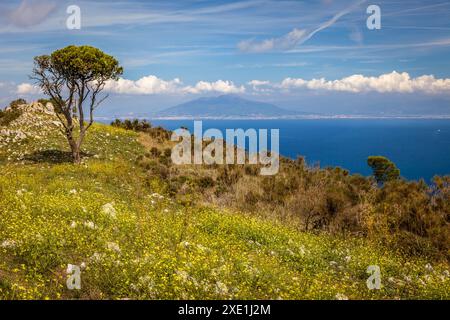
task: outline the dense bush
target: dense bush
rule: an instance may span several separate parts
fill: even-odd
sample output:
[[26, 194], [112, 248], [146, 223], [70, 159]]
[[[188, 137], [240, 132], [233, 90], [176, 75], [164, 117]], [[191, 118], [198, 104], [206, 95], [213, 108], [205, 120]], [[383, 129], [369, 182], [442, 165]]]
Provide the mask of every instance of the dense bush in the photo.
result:
[[27, 101], [25, 99], [19, 98], [21, 99], [17, 99], [11, 102], [10, 103], [9, 107], [13, 109], [15, 109], [19, 106], [25, 104], [27, 104]]
[[22, 111], [17, 107], [19, 106], [28, 103], [23, 99], [18, 99], [13, 101], [12, 101], [8, 107], [4, 110], [0, 110], [0, 126], [6, 126], [10, 123], [18, 118], [22, 113]]
[[131, 130], [139, 132], [143, 132], [148, 134], [159, 142], [163, 142], [169, 140], [171, 136], [172, 132], [161, 127], [154, 127], [146, 120], [141, 120], [137, 119], [131, 120], [127, 119], [123, 121], [119, 119], [116, 119], [110, 124], [115, 127], [119, 127], [127, 130]]

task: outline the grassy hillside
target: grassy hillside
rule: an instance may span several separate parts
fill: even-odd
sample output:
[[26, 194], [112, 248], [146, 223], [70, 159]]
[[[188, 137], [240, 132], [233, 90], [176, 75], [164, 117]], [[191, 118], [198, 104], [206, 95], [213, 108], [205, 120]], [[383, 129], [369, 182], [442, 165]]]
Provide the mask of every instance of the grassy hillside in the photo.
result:
[[[0, 143], [0, 299], [165, 299], [213, 299], [362, 299], [450, 298], [450, 266], [446, 263], [401, 254], [373, 240], [355, 237], [344, 238], [322, 233], [299, 232], [298, 228], [280, 220], [249, 214], [231, 207], [212, 205], [196, 200], [200, 196], [189, 191], [182, 198], [174, 196], [163, 175], [148, 170], [142, 162], [159, 142], [157, 137], [104, 125], [96, 124], [90, 132], [84, 146], [85, 156], [82, 165], [74, 165], [69, 162], [64, 138], [57, 130], [54, 116], [32, 109], [0, 130], [13, 130], [13, 134], [2, 132]], [[82, 265], [81, 290], [67, 290], [67, 264]], [[382, 276], [382, 290], [368, 290], [366, 284], [368, 265], [380, 265]]]

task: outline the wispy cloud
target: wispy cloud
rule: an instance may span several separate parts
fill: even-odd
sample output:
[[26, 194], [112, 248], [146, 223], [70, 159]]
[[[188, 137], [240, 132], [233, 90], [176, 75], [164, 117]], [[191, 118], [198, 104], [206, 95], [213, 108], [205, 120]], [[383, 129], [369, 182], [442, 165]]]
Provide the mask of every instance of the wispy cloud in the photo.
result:
[[5, 11], [8, 23], [16, 27], [22, 28], [26, 28], [37, 25], [45, 21], [56, 8], [56, 3], [52, 1], [42, 0], [39, 1], [35, 0], [22, 0], [17, 8], [9, 12]]
[[450, 46], [450, 38], [443, 38], [426, 41], [405, 43], [383, 44], [366, 45], [350, 46], [326, 45], [318, 46], [305, 46], [292, 49], [285, 52], [288, 53], [307, 53], [333, 51], [343, 51], [368, 50], [372, 51], [377, 50], [381, 51], [386, 50], [410, 49], [419, 48], [447, 47]]
[[318, 26], [312, 29], [299, 29], [295, 28], [287, 34], [281, 37], [268, 39], [261, 41], [249, 40], [245, 40], [238, 43], [238, 49], [243, 52], [255, 53], [259, 53], [277, 50], [280, 51], [291, 49], [303, 43], [312, 38], [315, 34], [332, 26], [342, 17], [348, 14], [368, 0], [360, 0], [360, 1], [348, 7], [334, 15], [332, 18], [322, 23]]

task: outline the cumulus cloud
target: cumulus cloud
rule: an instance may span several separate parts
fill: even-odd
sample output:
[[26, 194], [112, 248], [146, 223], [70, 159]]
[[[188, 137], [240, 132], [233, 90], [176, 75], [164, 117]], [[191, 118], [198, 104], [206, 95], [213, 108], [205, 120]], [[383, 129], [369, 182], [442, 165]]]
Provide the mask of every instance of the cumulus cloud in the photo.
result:
[[[358, 93], [370, 92], [387, 93], [403, 93], [450, 94], [450, 78], [439, 79], [432, 75], [424, 75], [413, 78], [406, 72], [401, 73], [395, 71], [377, 76], [366, 76], [357, 74], [335, 80], [328, 80], [324, 78], [306, 80], [301, 78], [286, 78], [277, 84], [266, 80], [252, 80], [243, 85], [237, 85], [233, 82], [228, 80], [218, 80], [214, 82], [200, 81], [193, 85], [184, 86], [180, 79], [164, 80], [152, 75], [146, 76], [135, 81], [122, 78], [116, 81], [108, 81], [104, 89], [110, 93], [136, 95], [173, 94], [205, 94], [210, 93], [233, 94], [247, 93], [258, 94], [265, 94], [298, 90], [315, 90]], [[32, 95], [41, 94], [39, 86], [27, 83], [23, 83], [16, 86], [16, 94]]]
[[219, 81], [212, 82], [200, 81], [194, 86], [190, 86], [183, 88], [183, 92], [195, 94], [211, 92], [215, 92], [228, 94], [235, 93], [241, 93], [245, 92], [245, 86], [237, 86], [231, 81], [217, 80]]
[[[105, 91], [116, 94], [139, 95], [172, 94], [191, 94], [214, 93], [233, 94], [246, 92], [244, 85], [238, 86], [231, 81], [225, 80], [218, 80], [214, 82], [200, 81], [192, 86], [183, 86], [182, 81], [178, 78], [171, 80], [163, 80], [154, 75], [150, 75], [141, 78], [136, 81], [122, 78], [115, 80], [107, 81], [105, 85]], [[34, 85], [27, 83], [22, 83], [16, 87], [16, 93], [19, 94], [29, 95], [41, 93], [40, 88]]]
[[124, 94], [157, 94], [172, 93], [176, 92], [181, 84], [181, 80], [177, 78], [167, 81], [159, 78], [153, 75], [149, 75], [142, 78], [136, 81], [120, 78], [119, 80], [115, 81], [112, 80], [107, 82], [105, 86], [105, 90], [115, 93]]
[[291, 49], [298, 45], [300, 45], [310, 39], [317, 33], [332, 26], [342, 17], [348, 14], [368, 0], [360, 0], [349, 7], [337, 13], [333, 17], [314, 28], [310, 29], [301, 29], [295, 28], [285, 35], [277, 38], [266, 39], [261, 41], [257, 41], [253, 39], [249, 40], [245, 40], [238, 43], [238, 49], [243, 52], [252, 53], [259, 53], [271, 51], [281, 51]]
[[8, 19], [9, 23], [17, 27], [30, 27], [39, 24], [47, 19], [48, 16], [56, 9], [56, 5], [54, 1], [40, 0], [23, 0], [17, 8], [8, 14]]
[[273, 91], [271, 82], [266, 80], [252, 80], [248, 82], [247, 85], [251, 86], [252, 90], [257, 93], [268, 93]]
[[41, 89], [38, 86], [27, 83], [21, 83], [23, 84], [19, 84], [16, 89], [16, 93], [22, 95], [34, 95], [39, 94], [41, 93]]
[[314, 90], [320, 90], [337, 91], [358, 93], [363, 92], [396, 93], [408, 93], [419, 92], [431, 94], [444, 93], [450, 93], [450, 79], [438, 79], [431, 75], [424, 75], [413, 79], [407, 72], [400, 73], [393, 71], [392, 73], [384, 74], [377, 77], [368, 77], [361, 75], [353, 75], [337, 80], [327, 80], [323, 78], [319, 79], [306, 80], [299, 78], [286, 78], [280, 84], [274, 85], [282, 89], [287, 89], [304, 88]]
[[248, 82], [248, 85], [255, 87], [261, 86], [270, 85], [270, 81], [264, 80], [252, 80]]
[[123, 94], [140, 94], [144, 95], [159, 94], [196, 94], [212, 92], [223, 93], [242, 93], [246, 90], [244, 86], [237, 86], [231, 81], [218, 80], [214, 82], [200, 81], [193, 86], [182, 86], [182, 81], [177, 78], [167, 81], [159, 78], [153, 75], [150, 75], [135, 81], [122, 78], [116, 81], [108, 81], [105, 87], [106, 90], [114, 93]]

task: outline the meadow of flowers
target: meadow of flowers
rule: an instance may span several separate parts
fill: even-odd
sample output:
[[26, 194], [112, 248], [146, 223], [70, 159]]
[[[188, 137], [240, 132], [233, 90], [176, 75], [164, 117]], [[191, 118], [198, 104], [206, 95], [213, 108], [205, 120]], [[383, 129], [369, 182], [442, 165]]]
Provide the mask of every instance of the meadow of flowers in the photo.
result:
[[[147, 151], [137, 140], [138, 134], [121, 129], [97, 124], [92, 128], [84, 148], [87, 155], [81, 165], [73, 165], [57, 153], [47, 154], [42, 150], [64, 148], [64, 137], [56, 135], [37, 143], [31, 139], [2, 147], [0, 165], [0, 299], [300, 299], [402, 299], [423, 298], [450, 299], [450, 268], [448, 264], [408, 258], [368, 240], [353, 238], [343, 239], [321, 234], [302, 233], [276, 222], [259, 219], [241, 213], [201, 205], [178, 203], [165, 193], [163, 184], [136, 165], [138, 157]], [[79, 266], [81, 271], [81, 290], [69, 290], [66, 284], [68, 264]], [[378, 265], [381, 270], [381, 290], [369, 290], [365, 282], [369, 276], [366, 271], [369, 265]], [[38, 158], [25, 156], [32, 153], [38, 154]]]

